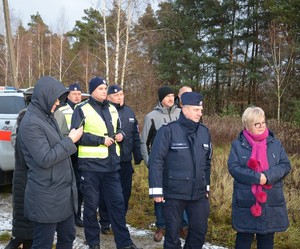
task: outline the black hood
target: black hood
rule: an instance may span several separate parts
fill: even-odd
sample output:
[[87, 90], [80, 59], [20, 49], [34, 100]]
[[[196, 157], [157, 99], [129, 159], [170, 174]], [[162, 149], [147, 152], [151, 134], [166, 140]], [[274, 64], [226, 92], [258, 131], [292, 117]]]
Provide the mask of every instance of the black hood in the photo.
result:
[[31, 104], [37, 107], [42, 110], [42, 111], [48, 115], [51, 115], [51, 110], [56, 100], [59, 99], [60, 103], [64, 103], [66, 100], [68, 93], [68, 91], [63, 84], [54, 78], [49, 76], [44, 76], [37, 81], [35, 86], [34, 87], [33, 93], [31, 99]]

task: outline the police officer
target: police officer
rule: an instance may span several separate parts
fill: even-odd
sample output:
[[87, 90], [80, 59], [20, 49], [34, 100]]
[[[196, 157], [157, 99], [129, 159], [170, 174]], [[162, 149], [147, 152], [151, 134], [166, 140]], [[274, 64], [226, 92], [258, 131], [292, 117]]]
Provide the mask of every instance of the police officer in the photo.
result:
[[81, 102], [82, 99], [81, 94], [82, 92], [79, 83], [76, 82], [69, 85], [69, 93], [67, 97], [67, 103], [58, 109], [63, 112], [65, 116], [68, 126], [69, 130], [71, 126], [71, 119], [73, 112], [74, 109], [77, 104]]
[[[124, 93], [122, 88], [118, 85], [111, 85], [108, 89], [108, 94], [107, 99], [111, 104], [115, 106], [118, 112], [121, 122], [122, 126], [122, 130], [125, 135], [122, 142], [120, 144], [120, 150], [121, 154], [120, 159], [120, 164], [121, 168], [119, 172], [121, 179], [122, 191], [125, 203], [125, 210], [127, 213], [129, 199], [131, 195], [132, 187], [132, 176], [134, 172], [132, 165], [132, 154], [133, 156], [135, 165], [139, 165], [142, 160], [142, 156], [140, 150], [140, 139], [138, 126], [138, 122], [136, 118], [135, 114], [131, 108], [124, 104]], [[103, 202], [100, 202], [99, 210], [100, 212], [100, 216], [101, 232], [106, 235], [110, 229], [110, 222], [107, 210]]]
[[[67, 97], [67, 102], [61, 107], [58, 109], [64, 114], [69, 130], [71, 126], [71, 120], [74, 108], [75, 108], [76, 104], [80, 103], [81, 101], [81, 90], [80, 85], [76, 82], [74, 83], [69, 85], [69, 93]], [[79, 187], [80, 181], [80, 173], [78, 167], [78, 155], [76, 151], [71, 157], [73, 167], [76, 178], [76, 183], [78, 190], [78, 210], [76, 214], [75, 215], [75, 225], [79, 227], [83, 227], [83, 222], [81, 216], [81, 209], [83, 201], [83, 196], [81, 192]]]
[[118, 143], [123, 140], [123, 135], [119, 130], [120, 126], [118, 113], [115, 107], [106, 100], [107, 96], [107, 84], [101, 77], [93, 77], [89, 83], [89, 90], [90, 96], [88, 100], [76, 106], [72, 118], [71, 127], [76, 127], [80, 126], [82, 120], [85, 118], [83, 126], [84, 133], [78, 144], [78, 152], [79, 168], [81, 171], [81, 178], [80, 187], [84, 197], [84, 206], [83, 217], [85, 237], [90, 249], [95, 249], [100, 248], [100, 229], [97, 217], [97, 210], [99, 206], [99, 196], [101, 191], [103, 198], [108, 211], [114, 235], [116, 245], [118, 249], [135, 249], [137, 248], [133, 243], [126, 225], [124, 201], [118, 169], [120, 169], [120, 149]]
[[179, 231], [181, 224], [183, 210], [186, 210], [189, 220], [189, 229], [185, 243], [184, 248], [202, 248], [207, 230], [207, 223], [209, 212], [209, 208], [208, 193], [210, 181], [211, 149], [211, 141], [209, 131], [205, 126], [199, 123], [202, 113], [202, 95], [195, 92], [187, 92], [181, 95], [182, 109], [178, 121], [172, 122], [161, 127], [157, 132], [151, 152], [149, 160], [149, 183], [150, 187], [149, 192], [155, 202], [165, 202], [164, 214], [166, 225], [166, 230], [164, 244], [164, 249], [177, 249], [181, 248], [181, 243], [179, 237]]

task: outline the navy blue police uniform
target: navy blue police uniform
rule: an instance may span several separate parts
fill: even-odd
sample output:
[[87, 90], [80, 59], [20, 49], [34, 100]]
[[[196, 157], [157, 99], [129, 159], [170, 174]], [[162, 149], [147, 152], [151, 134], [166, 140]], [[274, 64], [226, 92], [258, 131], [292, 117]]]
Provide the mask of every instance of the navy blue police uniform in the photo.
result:
[[[131, 108], [126, 105], [120, 106], [120, 104], [110, 103], [115, 106], [118, 112], [122, 129], [124, 136], [123, 140], [119, 143], [120, 147], [120, 165], [121, 169], [119, 170], [123, 195], [125, 204], [125, 210], [127, 213], [129, 200], [131, 195], [132, 187], [132, 177], [134, 170], [132, 164], [132, 155], [136, 165], [140, 164], [142, 157], [140, 147], [140, 140], [138, 124], [135, 114]], [[100, 213], [100, 222], [102, 227], [106, 227], [109, 226], [110, 222], [107, 210], [103, 202], [100, 201], [100, 207], [99, 205]], [[110, 90], [115, 90], [114, 93], [122, 90], [119, 86], [115, 85], [109, 86], [108, 94], [110, 94]]]
[[[207, 223], [209, 212], [209, 202], [207, 196], [208, 187], [210, 184], [210, 174], [211, 158], [212, 152], [210, 134], [208, 128], [199, 123], [186, 118], [181, 111], [180, 116], [178, 120], [162, 126], [158, 131], [155, 138], [149, 160], [149, 193], [151, 197], [164, 197], [165, 204], [164, 211], [164, 215], [166, 223], [166, 231], [164, 245], [164, 249], [177, 249], [181, 248], [181, 243], [179, 239], [179, 232], [181, 224], [183, 211], [186, 210], [189, 220], [189, 229], [184, 248], [202, 248], [207, 230]], [[193, 93], [184, 93], [187, 94], [195, 94]]]

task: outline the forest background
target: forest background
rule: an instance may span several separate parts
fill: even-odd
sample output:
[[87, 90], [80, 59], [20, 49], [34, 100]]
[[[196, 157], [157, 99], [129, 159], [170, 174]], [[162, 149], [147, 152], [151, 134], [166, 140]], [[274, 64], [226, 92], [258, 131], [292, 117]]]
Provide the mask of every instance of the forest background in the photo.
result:
[[[248, 105], [256, 105], [264, 108], [270, 126], [283, 143], [292, 161], [293, 169], [287, 180], [287, 188], [286, 193], [291, 224], [289, 231], [278, 236], [275, 248], [299, 248], [300, 220], [299, 216], [300, 174], [299, 156], [300, 92], [299, 76], [300, 57], [300, 0], [183, 0], [161, 1], [155, 11], [150, 4], [141, 9], [141, 1], [133, 0], [103, 1], [102, 8], [91, 8], [84, 11], [85, 15], [77, 21], [72, 30], [64, 30], [63, 18], [59, 21], [59, 31], [54, 32], [45, 23], [39, 13], [33, 13], [30, 22], [25, 25], [20, 22], [15, 23], [13, 38], [16, 62], [17, 82], [19, 89], [33, 86], [38, 78], [44, 75], [50, 75], [55, 77], [67, 86], [77, 80], [86, 91], [90, 79], [95, 75], [104, 77], [109, 84], [120, 84], [125, 92], [127, 104], [133, 108], [142, 128], [144, 115], [152, 110], [157, 101], [157, 90], [159, 86], [169, 85], [176, 91], [183, 85], [189, 85], [195, 90], [204, 94], [204, 122], [211, 130], [215, 150], [213, 162], [211, 203], [212, 209], [208, 239], [226, 246], [232, 246], [234, 234], [230, 226], [230, 207], [232, 188], [232, 180], [227, 171], [226, 162], [231, 142], [241, 130], [240, 115]], [[139, 226], [146, 226], [148, 221], [153, 222], [153, 210], [150, 199], [144, 200], [148, 196], [147, 169], [144, 165], [136, 169], [132, 209], [135, 214], [129, 216], [129, 220]], [[4, 35], [0, 35], [0, 85], [12, 85], [6, 40]]]

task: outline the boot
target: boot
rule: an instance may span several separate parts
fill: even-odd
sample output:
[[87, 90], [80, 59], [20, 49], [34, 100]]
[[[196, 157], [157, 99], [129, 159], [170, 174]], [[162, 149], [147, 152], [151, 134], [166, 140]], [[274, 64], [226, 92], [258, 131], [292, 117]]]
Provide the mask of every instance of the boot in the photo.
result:
[[23, 245], [22, 249], [31, 249], [33, 241], [31, 240], [23, 240]]

